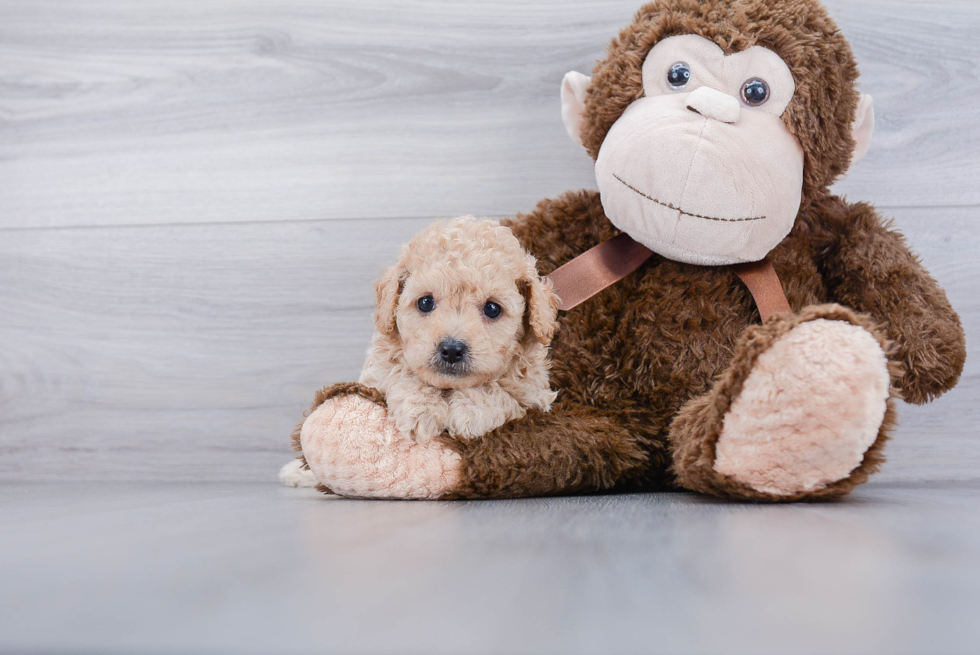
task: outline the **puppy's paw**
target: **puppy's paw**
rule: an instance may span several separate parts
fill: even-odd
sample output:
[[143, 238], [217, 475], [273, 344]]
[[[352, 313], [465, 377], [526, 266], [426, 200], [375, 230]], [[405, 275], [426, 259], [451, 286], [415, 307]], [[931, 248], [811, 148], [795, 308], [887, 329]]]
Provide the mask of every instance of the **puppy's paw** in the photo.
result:
[[399, 431], [406, 434], [412, 434], [419, 441], [425, 441], [433, 439], [441, 434], [446, 428], [448, 417], [448, 404], [440, 398], [417, 397], [411, 401], [400, 402], [394, 406], [389, 405], [389, 413]]
[[458, 390], [453, 393], [450, 399], [447, 426], [451, 436], [470, 439], [481, 437], [512, 419], [519, 418], [525, 414], [523, 407], [511, 396], [495, 385]]
[[433, 439], [441, 434], [446, 428], [446, 417], [444, 411], [439, 411], [438, 415], [426, 414], [418, 417], [413, 430], [414, 435], [418, 441], [427, 441]]
[[438, 436], [445, 430], [449, 412], [448, 404], [441, 391], [423, 384], [413, 376], [405, 376], [387, 390], [386, 398], [389, 416], [399, 431], [404, 434], [410, 434], [420, 441], [428, 441]]

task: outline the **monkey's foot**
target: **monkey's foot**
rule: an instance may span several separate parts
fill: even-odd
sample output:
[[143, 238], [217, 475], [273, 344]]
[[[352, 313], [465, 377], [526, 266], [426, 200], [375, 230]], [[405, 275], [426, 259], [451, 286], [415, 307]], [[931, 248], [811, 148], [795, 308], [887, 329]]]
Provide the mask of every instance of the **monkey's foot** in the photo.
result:
[[336, 385], [320, 392], [317, 396], [319, 403], [302, 425], [299, 435], [299, 444], [306, 462], [319, 483], [327, 490], [343, 496], [385, 498], [437, 498], [447, 495], [459, 485], [461, 460], [458, 454], [437, 439], [419, 443], [409, 434], [401, 432], [388, 417], [379, 393], [360, 385]]
[[682, 486], [718, 495], [761, 500], [796, 500], [844, 495], [874, 472], [883, 460], [880, 452], [893, 421], [890, 400], [891, 373], [884, 343], [867, 320], [840, 306], [810, 307], [799, 316], [778, 315], [764, 325], [749, 329], [738, 345], [733, 363], [709, 393], [687, 404], [673, 424], [671, 437], [675, 450], [675, 469]]

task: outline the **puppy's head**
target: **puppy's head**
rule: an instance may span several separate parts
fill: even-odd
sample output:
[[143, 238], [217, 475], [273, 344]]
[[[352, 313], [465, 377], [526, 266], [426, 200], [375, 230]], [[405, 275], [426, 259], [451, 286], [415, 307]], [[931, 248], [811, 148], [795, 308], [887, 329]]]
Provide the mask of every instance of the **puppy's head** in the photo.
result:
[[376, 325], [379, 333], [400, 342], [405, 365], [425, 383], [443, 389], [472, 387], [499, 378], [531, 343], [550, 344], [556, 330], [558, 300], [548, 281], [538, 276], [533, 257], [525, 253], [509, 229], [493, 221], [462, 217], [447, 223], [438, 222], [425, 229], [403, 248], [398, 262], [385, 271], [375, 288], [377, 295]]

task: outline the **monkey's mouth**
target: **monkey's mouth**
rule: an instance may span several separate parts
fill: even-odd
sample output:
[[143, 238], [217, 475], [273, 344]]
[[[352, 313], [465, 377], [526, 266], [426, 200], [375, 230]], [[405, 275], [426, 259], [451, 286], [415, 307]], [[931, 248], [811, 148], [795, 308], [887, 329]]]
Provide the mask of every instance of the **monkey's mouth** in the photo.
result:
[[707, 216], [688, 212], [669, 203], [665, 203], [639, 190], [626, 182], [620, 177], [614, 173], [613, 177], [627, 188], [644, 198], [659, 205], [679, 212], [683, 217], [684, 215], [707, 220], [722, 222], [743, 222], [764, 220], [768, 217], [764, 216], [741, 218], [724, 218]]

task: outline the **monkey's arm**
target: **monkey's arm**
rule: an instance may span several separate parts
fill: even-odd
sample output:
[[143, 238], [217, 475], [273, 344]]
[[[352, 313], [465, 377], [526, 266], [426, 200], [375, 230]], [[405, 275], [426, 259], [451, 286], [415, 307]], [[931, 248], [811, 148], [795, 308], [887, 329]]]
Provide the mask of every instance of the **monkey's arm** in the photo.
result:
[[[666, 473], [669, 462], [665, 444], [643, 451], [643, 441], [624, 426], [628, 416], [607, 415], [595, 409], [566, 404], [556, 407], [550, 414], [530, 409], [528, 415], [476, 440], [452, 439], [446, 435], [422, 441], [396, 427], [388, 415], [383, 399], [377, 391], [355, 383], [334, 385], [319, 391], [307, 419], [294, 431], [294, 448], [303, 453], [303, 460], [313, 472], [322, 490], [355, 497], [408, 498], [479, 498], [512, 497], [606, 490], [622, 484], [658, 483], [669, 486]], [[662, 473], [659, 480], [645, 479], [652, 462]]]
[[455, 497], [478, 498], [520, 497], [601, 491], [638, 479], [649, 469], [651, 455], [621, 422], [594, 408], [558, 403], [549, 414], [531, 409], [523, 419], [509, 423], [476, 440], [451, 440], [441, 437], [461, 458], [460, 487], [449, 494]]
[[871, 206], [863, 203], [849, 205], [838, 199], [833, 199], [823, 209], [827, 228], [834, 234], [823, 265], [825, 279], [835, 302], [868, 314], [881, 324], [890, 340], [895, 344], [897, 359], [905, 366], [899, 385], [906, 401], [917, 404], [928, 402], [953, 387], [959, 379], [966, 358], [965, 337], [959, 317], [950, 304], [945, 293], [907, 246], [904, 237], [879, 216]]

